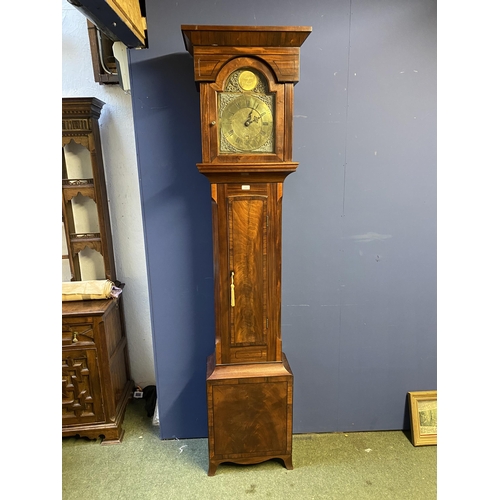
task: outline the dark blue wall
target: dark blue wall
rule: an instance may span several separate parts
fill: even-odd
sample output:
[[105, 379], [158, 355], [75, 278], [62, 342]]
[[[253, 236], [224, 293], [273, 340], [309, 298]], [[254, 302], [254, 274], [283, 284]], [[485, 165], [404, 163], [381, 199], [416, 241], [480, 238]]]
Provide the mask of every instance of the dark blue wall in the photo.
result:
[[147, 7], [149, 49], [131, 52], [131, 82], [149, 276], [161, 437], [206, 437], [205, 364], [214, 344], [213, 289], [210, 192], [208, 180], [197, 171], [195, 163], [200, 161], [199, 96], [194, 85], [192, 60], [183, 45], [180, 24], [309, 25], [314, 30], [301, 48], [301, 78], [295, 90], [294, 159], [300, 163], [298, 171], [285, 180], [283, 210], [283, 267], [282, 324], [283, 346], [294, 373], [294, 432], [402, 429], [408, 427], [406, 392], [436, 389], [436, 0], [269, 0], [204, 2], [148, 0]]

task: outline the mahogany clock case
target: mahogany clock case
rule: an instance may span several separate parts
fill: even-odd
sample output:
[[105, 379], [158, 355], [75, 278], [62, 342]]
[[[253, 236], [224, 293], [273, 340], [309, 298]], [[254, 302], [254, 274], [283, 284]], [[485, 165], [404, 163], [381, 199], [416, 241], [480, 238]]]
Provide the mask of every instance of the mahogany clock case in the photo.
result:
[[220, 463], [227, 461], [245, 464], [256, 463], [279, 457], [288, 469], [292, 468], [293, 375], [281, 345], [281, 229], [283, 186], [284, 179], [298, 167], [292, 160], [293, 87], [298, 79], [299, 48], [312, 29], [305, 27], [181, 26], [182, 30], [187, 50], [193, 55], [196, 80], [199, 86], [202, 147], [202, 162], [196, 166], [211, 182], [215, 306], [215, 352], [208, 360], [206, 381], [208, 419], [209, 475], [213, 475]]

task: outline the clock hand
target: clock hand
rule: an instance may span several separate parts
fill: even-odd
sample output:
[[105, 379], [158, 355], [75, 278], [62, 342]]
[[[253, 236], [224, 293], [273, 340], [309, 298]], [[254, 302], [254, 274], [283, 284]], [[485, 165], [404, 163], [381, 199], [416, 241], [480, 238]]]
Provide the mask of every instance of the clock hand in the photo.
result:
[[261, 118], [260, 115], [255, 116], [252, 118], [251, 116], [252, 112], [251, 111], [248, 118], [245, 122], [244, 124], [247, 128], [251, 123], [256, 122]]
[[253, 120], [252, 119], [252, 114], [253, 110], [251, 110], [246, 121], [244, 122], [244, 126], [247, 127], [251, 124]]

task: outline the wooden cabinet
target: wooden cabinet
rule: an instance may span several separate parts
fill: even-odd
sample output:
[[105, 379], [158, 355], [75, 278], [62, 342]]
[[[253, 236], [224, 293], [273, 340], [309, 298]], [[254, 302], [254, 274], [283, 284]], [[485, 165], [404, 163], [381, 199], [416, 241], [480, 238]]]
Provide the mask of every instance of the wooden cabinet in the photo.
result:
[[121, 441], [123, 434], [122, 424], [126, 405], [133, 386], [128, 373], [127, 344], [122, 326], [119, 299], [66, 302], [62, 305], [62, 436], [78, 435], [93, 438], [104, 437], [102, 444], [113, 444]]
[[[68, 261], [71, 282], [92, 279], [103, 279], [116, 280], [113, 246], [99, 125], [99, 119], [104, 102], [96, 98], [75, 98], [62, 98], [62, 214], [66, 253], [63, 256], [63, 265]], [[83, 256], [84, 251], [90, 254]]]
[[293, 90], [299, 76], [299, 48], [311, 31], [310, 27], [193, 26], [183, 25], [182, 31], [186, 48], [194, 58], [195, 80], [199, 88], [202, 141], [202, 162], [197, 164], [199, 172], [207, 176], [211, 184], [215, 296], [215, 351], [208, 359], [206, 376], [208, 419], [209, 476], [214, 474], [221, 462], [251, 464], [274, 458], [280, 458], [288, 469], [292, 468], [293, 375], [281, 344], [281, 230], [283, 182], [299, 165], [292, 161]]
[[[78, 435], [93, 438], [103, 437], [102, 444], [112, 444], [121, 442], [123, 434], [122, 424], [126, 405], [134, 385], [129, 373], [129, 364], [121, 297], [115, 299], [62, 302], [62, 436]], [[104, 103], [96, 98], [77, 98], [62, 99], [62, 208], [63, 230], [63, 281], [110, 280], [123, 289], [123, 284], [116, 279], [111, 230], [98, 120]]]

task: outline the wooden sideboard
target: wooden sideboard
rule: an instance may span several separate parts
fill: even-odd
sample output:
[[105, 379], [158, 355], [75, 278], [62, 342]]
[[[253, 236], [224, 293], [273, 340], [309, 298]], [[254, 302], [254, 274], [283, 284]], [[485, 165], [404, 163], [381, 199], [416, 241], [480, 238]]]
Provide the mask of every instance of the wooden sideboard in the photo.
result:
[[126, 405], [133, 388], [133, 383], [129, 377], [127, 343], [122, 326], [121, 310], [118, 299], [62, 302], [62, 437], [77, 435], [94, 439], [103, 436], [102, 444], [111, 444], [120, 443], [123, 435], [122, 423], [124, 418]]

